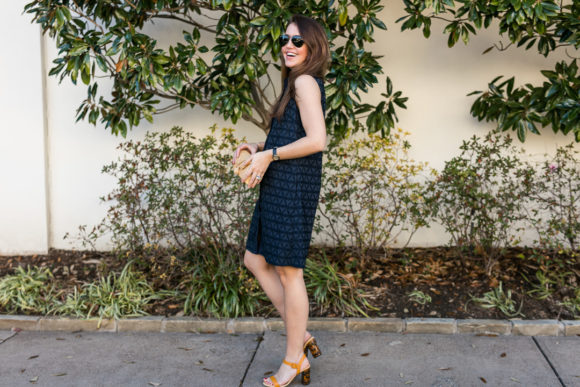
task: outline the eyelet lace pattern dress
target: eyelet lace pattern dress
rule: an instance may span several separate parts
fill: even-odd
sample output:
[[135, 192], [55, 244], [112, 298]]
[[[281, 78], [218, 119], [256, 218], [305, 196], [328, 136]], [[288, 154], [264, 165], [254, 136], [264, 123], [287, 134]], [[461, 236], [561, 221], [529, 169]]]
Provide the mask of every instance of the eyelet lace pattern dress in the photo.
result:
[[[300, 158], [279, 160], [271, 162], [259, 185], [259, 197], [255, 206], [246, 243], [246, 249], [255, 254], [263, 255], [268, 263], [278, 266], [291, 266], [304, 269], [312, 234], [313, 225], [321, 187], [322, 151]], [[270, 130], [265, 141], [264, 150], [286, 145], [306, 136], [295, 100], [291, 98], [286, 107], [281, 122], [273, 117]], [[321, 103], [324, 114], [326, 98], [322, 78], [315, 77], [321, 92]]]

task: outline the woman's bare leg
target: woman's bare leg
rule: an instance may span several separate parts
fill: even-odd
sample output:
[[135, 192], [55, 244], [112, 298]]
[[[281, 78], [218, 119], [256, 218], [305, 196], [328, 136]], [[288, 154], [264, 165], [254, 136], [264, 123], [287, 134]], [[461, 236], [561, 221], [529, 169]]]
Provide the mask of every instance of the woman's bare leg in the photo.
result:
[[[298, 363], [303, 354], [303, 344], [306, 331], [309, 310], [308, 297], [303, 277], [303, 269], [289, 266], [276, 266], [275, 268], [280, 278], [284, 292], [284, 306], [286, 314], [285, 323], [287, 339], [285, 359], [290, 362], [294, 363]], [[274, 375], [281, 385], [295, 375], [295, 370], [289, 366], [283, 363], [276, 374]], [[309, 367], [309, 362], [307, 358], [301, 363], [301, 371]]]
[[283, 320], [284, 318], [284, 290], [280, 281], [280, 279], [273, 266], [266, 262], [264, 257], [246, 250], [244, 257], [244, 265], [251, 271], [258, 281], [260, 285], [274, 306], [278, 311]]
[[[280, 277], [274, 266], [266, 262], [265, 258], [261, 255], [258, 255], [246, 250], [244, 257], [244, 265], [251, 271], [258, 281], [260, 285], [279, 313], [286, 326], [284, 295], [284, 289], [282, 285]], [[304, 341], [310, 337], [310, 332], [305, 332], [303, 340]]]

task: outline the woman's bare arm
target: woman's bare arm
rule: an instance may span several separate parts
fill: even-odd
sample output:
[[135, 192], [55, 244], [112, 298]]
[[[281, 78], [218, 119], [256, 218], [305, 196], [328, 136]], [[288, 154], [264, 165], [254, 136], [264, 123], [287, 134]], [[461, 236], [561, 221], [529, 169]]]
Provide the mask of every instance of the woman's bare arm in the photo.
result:
[[326, 129], [323, 111], [322, 110], [320, 89], [315, 79], [309, 75], [301, 75], [295, 81], [296, 94], [295, 99], [299, 110], [302, 123], [306, 133], [306, 136], [284, 146], [277, 148], [277, 153], [281, 159], [288, 159], [304, 157], [317, 152], [323, 151], [326, 145]]

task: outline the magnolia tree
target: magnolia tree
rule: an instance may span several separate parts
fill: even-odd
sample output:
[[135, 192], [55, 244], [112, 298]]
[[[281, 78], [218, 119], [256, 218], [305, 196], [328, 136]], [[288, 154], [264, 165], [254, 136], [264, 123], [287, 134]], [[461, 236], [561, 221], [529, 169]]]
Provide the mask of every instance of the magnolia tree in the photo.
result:
[[409, 14], [400, 18], [397, 22], [403, 21], [402, 30], [422, 28], [425, 38], [430, 36], [432, 19], [439, 19], [447, 22], [444, 32], [449, 33], [448, 46], [452, 47], [460, 39], [467, 45], [470, 36], [480, 29], [489, 27], [494, 19], [499, 21], [499, 31], [501, 35], [507, 35], [510, 43], [505, 46], [501, 43], [488, 48], [485, 53], [495, 48], [503, 51], [513, 44], [530, 49], [535, 46], [541, 55], [547, 56], [558, 48], [564, 47], [571, 60], [558, 62], [553, 70], [540, 71], [546, 79], [541, 85], [526, 84], [521, 87], [514, 87], [514, 77], [502, 80], [503, 74], [495, 78], [488, 85], [489, 91], [475, 91], [468, 95], [481, 94], [472, 105], [471, 114], [480, 120], [495, 121], [501, 131], [515, 130], [519, 139], [523, 142], [528, 131], [539, 135], [538, 125], [544, 126], [551, 125], [553, 131], [565, 134], [573, 133], [576, 141], [580, 141], [580, 77], [576, 60], [580, 43], [580, 1], [523, 0], [403, 0], [406, 6], [405, 11]]
[[[373, 39], [375, 27], [384, 31], [387, 27], [376, 15], [383, 8], [378, 0], [350, 1], [252, 1], [230, 0], [197, 1], [179, 0], [37, 0], [26, 5], [25, 9], [50, 37], [55, 38], [58, 53], [49, 74], [77, 83], [79, 79], [88, 87], [87, 97], [81, 103], [77, 111], [77, 120], [86, 119], [95, 125], [99, 120], [116, 135], [126, 136], [127, 131], [144, 119], [152, 122], [154, 116], [177, 108], [200, 106], [215, 112], [235, 123], [241, 119], [249, 121], [267, 132], [269, 128], [269, 111], [281, 89], [275, 74], [279, 69], [280, 46], [278, 40], [292, 14], [301, 13], [316, 19], [324, 26], [331, 46], [332, 58], [326, 91], [327, 97], [327, 124], [329, 133], [339, 138], [362, 129], [387, 135], [397, 120], [396, 107], [405, 108], [405, 100], [400, 91], [394, 91], [391, 81], [387, 76], [385, 98], [374, 105], [363, 101], [363, 95], [378, 82], [377, 75], [384, 73], [377, 59], [366, 47]], [[169, 20], [182, 30], [182, 38], [165, 48], [159, 47], [154, 36], [145, 33], [143, 27], [159, 19]], [[110, 95], [99, 94], [98, 85], [102, 77], [111, 79], [113, 84]], [[213, 43], [204, 46], [204, 37]]]

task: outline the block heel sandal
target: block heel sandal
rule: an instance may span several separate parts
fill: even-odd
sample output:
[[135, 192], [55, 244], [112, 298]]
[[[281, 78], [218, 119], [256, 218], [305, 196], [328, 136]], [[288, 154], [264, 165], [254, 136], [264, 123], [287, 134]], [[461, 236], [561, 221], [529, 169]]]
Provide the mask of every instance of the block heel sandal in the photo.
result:
[[[301, 383], [304, 385], [308, 385], [310, 382], [310, 367], [309, 367], [301, 372], [300, 369], [302, 362], [306, 359], [306, 355], [303, 354], [300, 359], [298, 363], [287, 362], [284, 358], [283, 362], [295, 370], [296, 374], [289, 380], [283, 384], [279, 384], [274, 375], [263, 379], [263, 385], [269, 387], [285, 387], [292, 383], [295, 377], [299, 374], [301, 374]], [[267, 384], [266, 382], [269, 378], [271, 384]]]

